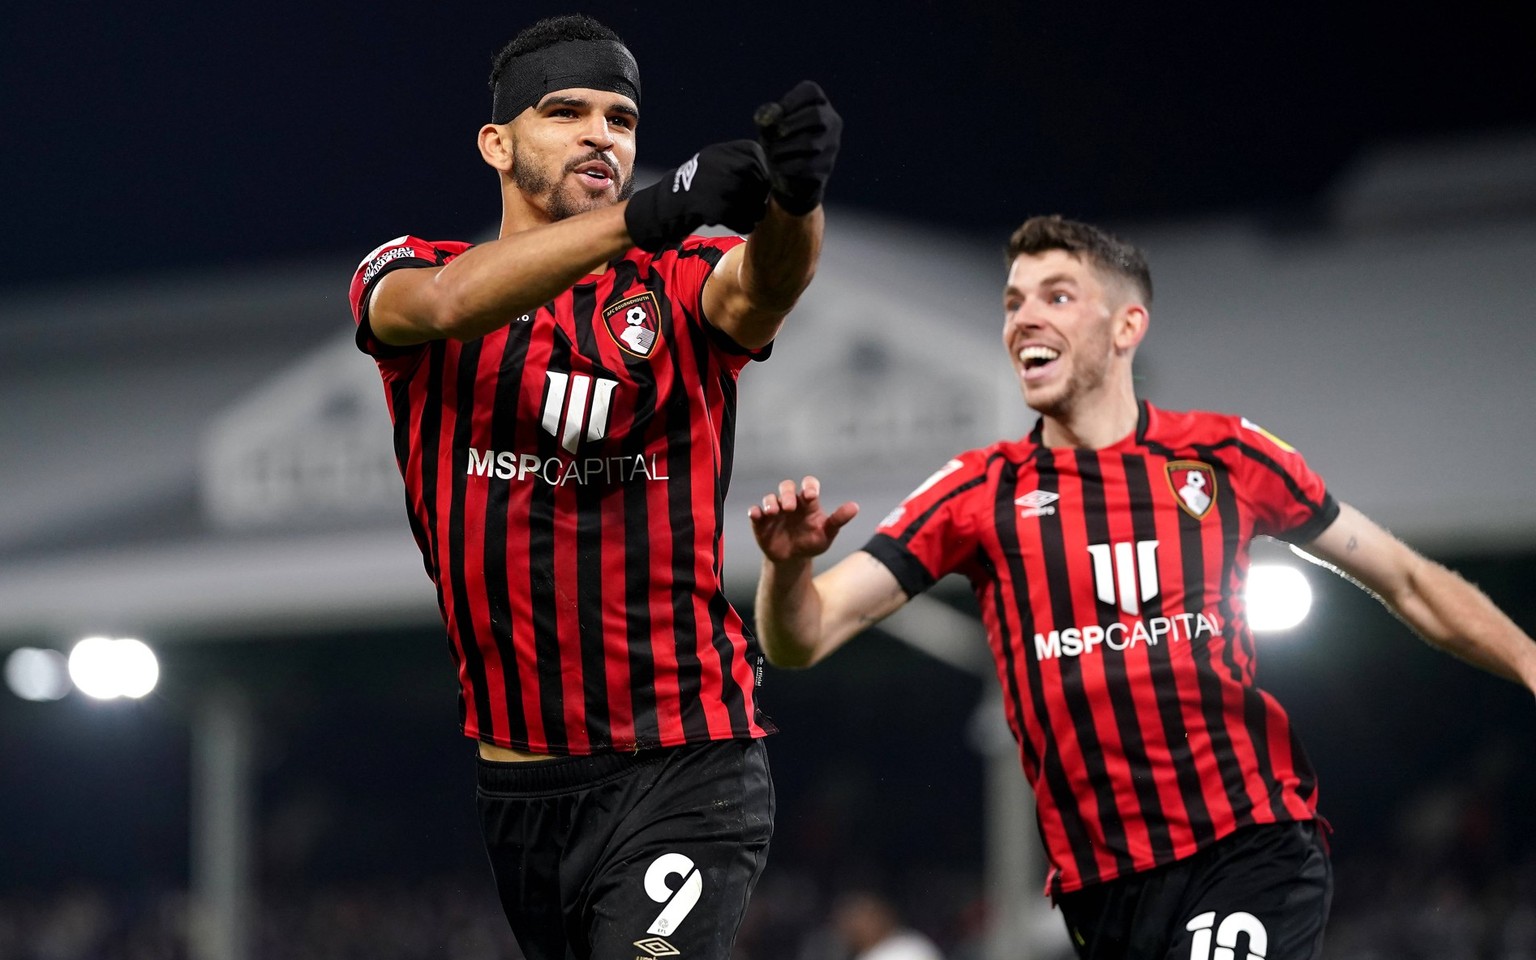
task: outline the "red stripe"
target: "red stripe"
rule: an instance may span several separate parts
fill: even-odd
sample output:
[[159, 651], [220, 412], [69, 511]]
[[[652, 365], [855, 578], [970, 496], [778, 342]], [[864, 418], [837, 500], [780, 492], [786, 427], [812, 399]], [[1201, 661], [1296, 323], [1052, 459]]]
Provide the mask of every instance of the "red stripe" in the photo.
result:
[[[549, 735], [544, 726], [540, 680], [537, 669], [537, 648], [534, 628], [526, 603], [519, 606], [519, 599], [525, 597], [532, 581], [532, 571], [528, 548], [529, 533], [525, 523], [517, 523], [517, 518], [527, 518], [534, 483], [543, 482], [534, 478], [514, 479], [509, 482], [508, 499], [507, 547], [505, 561], [513, 610], [511, 629], [516, 658], [523, 716], [527, 731], [528, 749], [537, 753], [549, 750]], [[519, 410], [538, 410], [544, 393], [545, 373], [549, 361], [550, 341], [546, 338], [533, 337], [529, 344], [517, 393]], [[532, 449], [532, 443], [526, 423], [520, 420], [517, 432], [519, 449]], [[551, 322], [546, 316], [536, 322]]]
[[[1233, 754], [1229, 759], [1238, 765], [1253, 818], [1259, 822], [1270, 822], [1274, 820], [1251, 735], [1246, 725], [1243, 709], [1244, 701], [1243, 691], [1237, 679], [1233, 678], [1225, 656], [1226, 647], [1235, 641], [1233, 624], [1224, 622], [1220, 633], [1209, 646], [1210, 668], [1221, 680], [1224, 724], [1232, 745]], [[1204, 545], [1205, 581], [1218, 589], [1223, 583], [1225, 532], [1217, 507], [1213, 506], [1203, 523], [1202, 532]], [[1207, 596], [1207, 610], [1214, 608], [1214, 598]]]
[[[1188, 816], [1177, 780], [1164, 765], [1169, 755], [1152, 675], [1153, 647], [1139, 643], [1125, 648], [1121, 656], [1143, 749], [1154, 772], [1154, 784], [1163, 822], [1168, 826], [1169, 840], [1176, 852], [1183, 849], [1195, 850], [1193, 837], [1188, 827]], [[1126, 461], [1121, 456], [1101, 456], [1111, 542], [1135, 542], [1136, 536], [1129, 486], [1125, 479]], [[1167, 551], [1170, 545], [1159, 536], [1156, 558], [1159, 584], [1158, 608], [1167, 613], [1168, 593], [1167, 572], [1178, 570], [1176, 559], [1177, 550]], [[1147, 869], [1158, 864], [1148, 836], [1148, 848], [1139, 852], [1133, 849], [1138, 869]], [[1138, 806], [1138, 824], [1145, 829], [1148, 812]], [[1123, 614], [1122, 622], [1132, 623], [1136, 619]], [[1157, 657], [1166, 656], [1166, 650], [1158, 649]], [[1176, 555], [1171, 564], [1168, 551]], [[1173, 642], [1166, 637], [1161, 644]]]
[[[673, 746], [687, 742], [682, 723], [677, 660], [674, 638], [676, 627], [673, 611], [673, 598], [670, 590], [655, 590], [650, 597], [651, 630], [650, 647], [656, 670], [655, 684], [658, 736], [664, 746]], [[667, 483], [646, 483], [651, 563], [653, 570], [672, 570], [672, 543]], [[663, 451], [656, 455], [657, 474], [668, 476], [679, 466], [671, 463]]]
[[[1109, 698], [1109, 681], [1106, 659], [1112, 655], [1101, 643], [1094, 652], [1077, 657], [1086, 691], [1102, 691], [1102, 696], [1091, 697], [1093, 728], [1099, 742], [1101, 758], [1110, 781], [1116, 813], [1125, 831], [1127, 851], [1138, 868], [1152, 863], [1151, 841], [1136, 792], [1117, 718]], [[1074, 586], [1092, 583], [1087, 523], [1083, 511], [1071, 511], [1062, 523], [1064, 546]], [[1062, 477], [1063, 497], [1082, 504], [1083, 481], [1077, 469], [1075, 454], [1063, 453], [1056, 456]], [[1099, 617], [1096, 599], [1091, 589], [1072, 589], [1075, 625], [1098, 623]], [[1106, 480], [1103, 484], [1112, 542], [1135, 539], [1133, 533], [1115, 530], [1113, 524], [1120, 506], [1107, 500], [1112, 491], [1106, 471]], [[1137, 618], [1122, 613], [1119, 618], [1129, 630]]]
[[[464, 586], [471, 609], [488, 609], [489, 602], [486, 589], [484, 567], [487, 497], [491, 478], [468, 476], [464, 498], [463, 567], [466, 580]], [[471, 447], [489, 450], [491, 419], [494, 408], [496, 375], [505, 347], [506, 338], [503, 330], [499, 338], [494, 334], [484, 340], [479, 355], [469, 441]], [[488, 690], [486, 691], [496, 730], [503, 733], [509, 729], [503, 670], [501, 658], [488, 624], [476, 623], [476, 631]], [[467, 462], [450, 463], [451, 471], [444, 476], [456, 480], [467, 471]]]
[[[1061, 666], [1065, 658], [1049, 658], [1040, 663], [1039, 672], [1048, 712], [1048, 723], [1055, 736], [1055, 743], [1069, 778], [1076, 773], [1080, 779], [1072, 785], [1086, 827], [1092, 834], [1089, 839], [1100, 877], [1113, 877], [1118, 868], [1106, 842], [1101, 811], [1092, 785], [1082, 780], [1086, 765], [1076, 726], [1067, 703], [1061, 676]], [[1087, 564], [1086, 536], [1081, 515], [1065, 512], [1061, 524], [1069, 574], [1074, 585], [1093, 582]], [[1048, 585], [1052, 572], [1046, 569], [1043, 556], [1036, 554], [1036, 569], [1028, 569], [1028, 581], [1038, 589], [1030, 598], [1037, 618], [1036, 632], [1041, 633], [1073, 627], [1075, 622], [1056, 623], [1052, 621]], [[1070, 453], [1066, 454], [1066, 469], [1062, 467], [1063, 455], [1055, 455], [1062, 501], [1081, 503], [1081, 486]], [[1059, 865], [1074, 863], [1079, 852], [1068, 846], [1053, 852], [1052, 860]], [[1083, 561], [1074, 562], [1074, 550], [1081, 551]], [[1031, 649], [1024, 655], [1033, 656], [1035, 652]], [[1026, 568], [1031, 557], [1026, 553]]]
[[[1161, 474], [1161, 461], [1148, 456], [1149, 485], [1155, 505], [1152, 512], [1159, 548], [1164, 614], [1172, 616], [1184, 611], [1188, 594], [1183, 581], [1184, 558], [1179, 516], [1181, 512]], [[1201, 738], [1209, 746], [1209, 737], [1200, 708], [1200, 697], [1190, 638], [1170, 638], [1162, 655], [1168, 659], [1177, 694], [1181, 722], [1188, 739]], [[1190, 813], [1176, 778], [1170, 775], [1159, 787], [1169, 822], [1175, 857], [1189, 856], [1198, 849], [1190, 823]], [[1201, 797], [1214, 823], [1220, 822], [1223, 810], [1228, 825], [1232, 823], [1230, 805], [1220, 787], [1220, 780], [1203, 773], [1199, 778]], [[1171, 757], [1171, 751], [1159, 723], [1157, 737], [1164, 757]], [[1176, 803], [1168, 798], [1169, 792], [1178, 798]], [[1151, 727], [1151, 721], [1144, 721], [1144, 727]], [[1201, 751], [1193, 750], [1197, 758]]]

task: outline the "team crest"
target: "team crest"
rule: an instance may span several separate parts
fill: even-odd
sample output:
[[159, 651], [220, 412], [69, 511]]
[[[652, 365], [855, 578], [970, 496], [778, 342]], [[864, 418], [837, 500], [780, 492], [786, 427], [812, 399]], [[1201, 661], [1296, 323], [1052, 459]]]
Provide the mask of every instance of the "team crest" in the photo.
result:
[[1197, 520], [1202, 520], [1209, 512], [1215, 501], [1216, 491], [1216, 474], [1211, 466], [1200, 461], [1178, 460], [1165, 464], [1165, 476], [1182, 509]]
[[654, 353], [660, 339], [659, 309], [654, 295], [648, 291], [620, 301], [604, 310], [603, 315], [608, 330], [617, 345], [627, 353], [640, 358], [648, 358]]

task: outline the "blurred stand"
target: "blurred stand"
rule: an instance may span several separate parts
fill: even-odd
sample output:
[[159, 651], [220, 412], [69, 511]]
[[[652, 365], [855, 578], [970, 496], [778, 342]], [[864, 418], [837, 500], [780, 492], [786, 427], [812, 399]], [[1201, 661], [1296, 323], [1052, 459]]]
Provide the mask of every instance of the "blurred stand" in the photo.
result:
[[190, 960], [254, 960], [251, 939], [255, 912], [252, 850], [254, 798], [252, 768], [256, 732], [247, 695], [235, 686], [220, 686], [209, 692], [199, 704], [192, 726], [193, 771]]

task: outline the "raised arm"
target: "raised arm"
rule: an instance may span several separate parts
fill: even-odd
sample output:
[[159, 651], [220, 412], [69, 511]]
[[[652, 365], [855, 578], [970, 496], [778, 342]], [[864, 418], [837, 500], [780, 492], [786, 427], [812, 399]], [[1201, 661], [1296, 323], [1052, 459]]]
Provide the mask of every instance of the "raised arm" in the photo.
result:
[[401, 346], [448, 338], [466, 341], [475, 339], [548, 302], [591, 271], [631, 247], [622, 204], [525, 230], [471, 248], [445, 266], [393, 271], [379, 280], [368, 308], [368, 320], [375, 336], [383, 343]]
[[813, 576], [813, 559], [826, 551], [841, 528], [859, 512], [856, 504], [847, 502], [828, 515], [821, 510], [818, 479], [807, 476], [797, 490], [794, 481], [782, 481], [778, 490], [748, 510], [764, 560], [756, 601], [756, 627], [766, 658], [777, 667], [806, 668], [825, 658], [853, 636], [899, 609], [909, 599], [890, 570], [864, 550], [855, 552], [819, 576]]
[[822, 246], [824, 219], [821, 204], [840, 144], [841, 120], [818, 85], [804, 80], [778, 101], [758, 109], [758, 119], [772, 190], [768, 212], [746, 243], [730, 251], [713, 271], [703, 290], [704, 311], [709, 320], [741, 346], [756, 350], [775, 338], [783, 322], [813, 278]]
[[1426, 642], [1480, 668], [1520, 683], [1536, 694], [1536, 643], [1480, 590], [1453, 571], [1420, 555], [1346, 503], [1334, 523], [1304, 549], [1333, 565], [1375, 595]]
[[447, 338], [467, 341], [480, 337], [551, 300], [596, 268], [635, 246], [654, 252], [679, 241], [703, 224], [722, 224], [739, 232], [748, 232], [764, 217], [770, 182], [760, 146], [743, 140], [706, 146], [689, 161], [623, 203], [519, 231], [471, 248], [445, 266], [393, 271], [379, 280], [368, 306], [368, 319], [374, 335], [385, 344], [400, 346]]

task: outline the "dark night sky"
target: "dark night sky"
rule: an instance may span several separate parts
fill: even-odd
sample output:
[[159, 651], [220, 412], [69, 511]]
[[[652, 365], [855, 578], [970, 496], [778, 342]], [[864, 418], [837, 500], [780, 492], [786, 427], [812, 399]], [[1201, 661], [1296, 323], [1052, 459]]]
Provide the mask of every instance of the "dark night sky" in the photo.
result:
[[[821, 81], [846, 119], [844, 150], [829, 198], [834, 203], [998, 238], [1025, 214], [1047, 210], [1113, 221], [1247, 209], [1271, 216], [1304, 216], [1319, 189], [1360, 147], [1388, 139], [1467, 134], [1536, 125], [1536, 101], [1528, 75], [1536, 42], [1516, 21], [1518, 5], [1482, 0], [1426, 6], [1299, 3], [1174, 9], [1158, 4], [823, 3], [809, 4], [610, 3], [585, 8], [620, 31], [636, 52], [644, 79], [641, 162], [670, 167], [705, 142], [750, 134], [751, 109], [806, 76]], [[547, 3], [178, 3], [167, 0], [111, 4], [59, 1], [8, 8], [0, 67], [4, 103], [0, 219], [28, 253], [2, 258], [0, 291], [57, 281], [361, 255], [383, 240], [406, 231], [438, 237], [475, 235], [497, 218], [494, 182], [474, 151], [473, 136], [490, 108], [484, 80], [492, 53], [523, 24], [572, 7]]]

